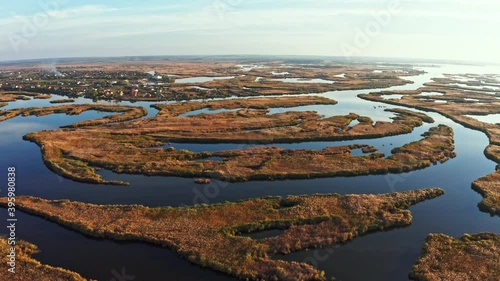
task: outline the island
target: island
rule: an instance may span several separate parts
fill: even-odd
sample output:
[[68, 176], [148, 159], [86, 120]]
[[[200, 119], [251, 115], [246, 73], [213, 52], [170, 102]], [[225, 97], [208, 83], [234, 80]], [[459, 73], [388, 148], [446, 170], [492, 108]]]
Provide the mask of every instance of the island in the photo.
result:
[[[304, 262], [292, 262], [281, 260], [278, 255], [309, 248], [315, 248], [349, 241], [360, 235], [411, 225], [412, 217], [407, 208], [422, 201], [444, 195], [440, 188], [433, 188], [405, 192], [379, 195], [340, 195], [336, 194], [280, 197], [270, 197], [218, 204], [189, 207], [176, 207], [152, 208], [135, 205], [99, 205], [63, 200], [52, 201], [28, 196], [17, 197], [16, 203], [21, 211], [42, 217], [90, 236], [119, 240], [142, 241], [171, 249], [191, 262], [246, 280], [327, 280], [323, 272]], [[282, 234], [258, 240], [239, 235], [271, 229], [283, 229]], [[7, 198], [1, 198], [0, 205], [6, 206]]]

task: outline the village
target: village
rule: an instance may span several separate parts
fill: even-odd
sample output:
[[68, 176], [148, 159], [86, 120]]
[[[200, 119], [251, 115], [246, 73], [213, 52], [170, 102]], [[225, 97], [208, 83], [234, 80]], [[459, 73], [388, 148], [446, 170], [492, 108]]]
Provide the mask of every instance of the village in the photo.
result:
[[35, 70], [29, 70], [27, 71], [5, 71], [0, 73], [0, 90], [9, 91], [19, 90], [31, 92], [56, 94], [74, 98], [81, 97], [96, 99], [121, 99], [125, 100], [145, 98], [144, 99], [154, 98], [162, 100], [166, 99], [165, 90], [168, 89], [167, 84], [174, 81], [169, 76], [160, 74], [154, 71], [143, 73], [132, 71], [119, 71], [115, 72], [93, 71], [82, 71], [74, 70], [63, 73], [57, 71]]

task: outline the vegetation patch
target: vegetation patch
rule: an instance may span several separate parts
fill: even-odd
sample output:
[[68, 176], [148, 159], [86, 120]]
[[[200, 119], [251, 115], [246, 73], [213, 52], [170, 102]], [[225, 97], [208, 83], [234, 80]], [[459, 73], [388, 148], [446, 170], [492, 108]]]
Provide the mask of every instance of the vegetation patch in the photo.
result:
[[[434, 122], [430, 117], [407, 110], [395, 110], [396, 116], [393, 122], [378, 122], [374, 123], [372, 119], [352, 113], [344, 116], [335, 116], [327, 118], [323, 118], [313, 111], [297, 112], [293, 111], [269, 115], [267, 109], [272, 108], [286, 108], [310, 105], [333, 105], [337, 102], [327, 98], [302, 96], [302, 97], [262, 98], [201, 102], [192, 102], [154, 105], [160, 111], [158, 115], [150, 119], [127, 123], [125, 127], [118, 125], [108, 129], [116, 133], [129, 134], [148, 134], [167, 141], [197, 143], [282, 143], [312, 141], [323, 141], [346, 140], [364, 138], [374, 138], [409, 133], [416, 127], [421, 125], [425, 122]], [[181, 114], [201, 109], [213, 110], [222, 109], [240, 109], [236, 111], [213, 114], [199, 114], [186, 117], [179, 117]], [[353, 120], [358, 120], [360, 124], [349, 126]]]
[[[385, 159], [383, 153], [375, 153], [364, 156], [351, 156], [351, 146], [329, 147], [322, 150], [294, 150], [275, 147], [259, 147], [235, 150], [196, 153], [185, 150], [175, 150], [153, 147], [163, 143], [156, 138], [146, 135], [134, 135], [130, 137], [97, 129], [87, 130], [70, 130], [44, 131], [25, 135], [25, 139], [37, 143], [42, 149], [44, 161], [55, 173], [80, 181], [94, 183], [107, 183], [94, 173], [94, 167], [100, 167], [120, 173], [190, 177], [215, 178], [228, 181], [267, 180], [290, 179], [303, 179], [321, 177], [348, 176], [406, 172], [427, 167], [438, 162], [444, 162], [451, 158], [455, 157], [453, 135], [452, 129], [443, 125], [431, 128], [423, 139], [393, 150], [393, 154]], [[210, 157], [222, 158], [224, 161], [196, 161]]]
[[76, 101], [73, 99], [57, 99], [59, 100], [54, 100], [50, 101], [50, 103], [55, 104], [68, 103], [72, 103]]
[[[497, 166], [497, 171], [491, 174], [477, 180], [472, 183], [472, 188], [481, 194], [485, 198], [479, 203], [479, 207], [482, 211], [491, 213], [493, 215], [500, 215], [500, 171]], [[491, 145], [486, 148], [485, 153], [489, 158], [499, 163], [500, 153], [500, 146], [495, 145]]]
[[[328, 104], [334, 105], [336, 101], [321, 97], [305, 97], [264, 98], [202, 102], [191, 102], [156, 105], [161, 113], [152, 118], [123, 122], [145, 116], [147, 112], [142, 107], [90, 105], [67, 105], [44, 108], [15, 109], [4, 111], [4, 119], [19, 115], [34, 115], [38, 116], [55, 113], [78, 114], [87, 110], [96, 110], [122, 113], [99, 119], [80, 122], [59, 130], [37, 132], [26, 135], [24, 139], [37, 143], [41, 148], [44, 162], [53, 171], [65, 177], [82, 182], [124, 185], [128, 183], [103, 180], [94, 167], [104, 168], [119, 173], [191, 177], [201, 178], [195, 182], [203, 184], [214, 178], [230, 181], [269, 180], [361, 175], [405, 172], [426, 167], [439, 161], [443, 162], [454, 156], [453, 131], [445, 126], [435, 127], [426, 138], [414, 144], [408, 144], [386, 159], [381, 152], [359, 157], [351, 156], [351, 149], [362, 148], [374, 151], [361, 145], [332, 147], [321, 150], [291, 150], [272, 147], [261, 147], [228, 151], [195, 153], [185, 150], [157, 148], [170, 141], [187, 142], [250, 142], [263, 143], [371, 138], [411, 132], [414, 127], [422, 125], [424, 121], [433, 122], [426, 115], [406, 110], [395, 110], [396, 116], [392, 122], [374, 122], [369, 118], [353, 114], [323, 118], [314, 111], [267, 114], [270, 107], [294, 107], [307, 105]], [[205, 108], [214, 109], [241, 109], [234, 112], [225, 112], [214, 114], [200, 114], [184, 117], [178, 116], [184, 113]], [[215, 156], [222, 161], [198, 161]], [[354, 126], [349, 126], [354, 119], [360, 122]]]
[[[361, 95], [358, 97], [368, 100], [403, 106], [411, 107], [426, 111], [433, 111], [441, 114], [466, 127], [484, 132], [488, 137], [490, 141], [490, 145], [486, 148], [485, 153], [488, 158], [500, 164], [500, 125], [482, 122], [477, 119], [466, 116], [469, 115], [487, 115], [500, 113], [500, 100], [493, 95], [484, 93], [484, 91], [476, 90], [470, 92], [455, 86], [453, 80], [447, 78], [440, 81], [439, 86], [434, 83], [428, 83], [426, 87], [411, 91], [386, 91]], [[472, 183], [472, 188], [481, 194], [485, 199], [477, 205], [480, 209], [493, 215], [500, 215], [500, 170], [497, 169], [494, 173], [479, 179]], [[401, 94], [405, 96], [400, 99], [394, 99], [386, 100], [382, 96], [391, 94]], [[425, 92], [438, 92], [444, 94], [439, 96], [420, 96], [418, 95]], [[446, 101], [446, 103], [440, 103], [434, 101]], [[466, 101], [474, 98], [475, 102]], [[481, 76], [481, 80], [488, 79], [488, 77], [482, 78]]]
[[89, 120], [80, 122], [68, 126], [66, 127], [75, 128], [77, 127], [102, 125], [115, 122], [123, 122], [139, 118], [147, 115], [147, 110], [142, 107], [120, 106], [114, 106], [91, 104], [83, 104], [81, 105], [66, 105], [50, 107], [38, 108], [30, 107], [32, 108], [20, 108], [1, 111], [0, 109], [0, 122], [19, 116], [43, 116], [53, 114], [79, 115], [83, 112], [92, 110], [106, 112], [118, 112], [123, 114], [110, 115], [100, 119]]
[[365, 147], [361, 148], [363, 153], [367, 154], [368, 153], [372, 153], [378, 151], [378, 149], [374, 146], [363, 146]]
[[[149, 208], [144, 206], [100, 205], [66, 201], [51, 201], [38, 198], [21, 196], [15, 199], [20, 210], [39, 216], [94, 237], [129, 240], [143, 241], [170, 248], [189, 261], [246, 280], [327, 280], [323, 272], [306, 263], [285, 261], [277, 259], [277, 254], [346, 242], [360, 235], [378, 231], [407, 226], [411, 223], [412, 217], [406, 208], [417, 203], [440, 196], [444, 193], [441, 189], [435, 188], [397, 193], [378, 195], [323, 195], [279, 197], [270, 197], [230, 203], [184, 207]], [[286, 229], [281, 235], [257, 240], [236, 235], [240, 233], [267, 229]], [[7, 206], [7, 199], [3, 197], [0, 201], [2, 206]]]
[[0, 280], [21, 281], [33, 280], [42, 281], [52, 281], [56, 280], [75, 281], [84, 281], [89, 280], [82, 277], [78, 274], [65, 269], [42, 264], [31, 257], [38, 252], [38, 248], [33, 244], [23, 241], [17, 241], [15, 246], [16, 254], [16, 264], [15, 273], [8, 272], [10, 259], [7, 255], [9, 255], [12, 247], [8, 243], [8, 239], [0, 236], [0, 254], [2, 258], [2, 261], [0, 265]]
[[[245, 70], [237, 64], [242, 62], [186, 61], [159, 61], [85, 63], [77, 64], [58, 63], [58, 73], [49, 72], [36, 66], [1, 66], [0, 70], [16, 71], [17, 75], [11, 75], [5, 72], [0, 73], [0, 89], [16, 92], [22, 87], [25, 91], [40, 93], [55, 94], [71, 97], [82, 97], [106, 100], [155, 101], [172, 100], [179, 101], [197, 99], [262, 96], [267, 95], [289, 95], [322, 93], [327, 91], [381, 88], [407, 84], [411, 82], [400, 77], [418, 75], [421, 71], [402, 66], [393, 66], [383, 73], [373, 73], [377, 66], [348, 64], [342, 65], [337, 63], [317, 61], [317, 65], [306, 65], [289, 61], [284, 69], [283, 62], [265, 62], [263, 67], [255, 67]], [[183, 83], [176, 83], [177, 79], [193, 77], [229, 77], [229, 79]], [[296, 83], [288, 83], [274, 80], [285, 76], [277, 77], [274, 73], [284, 72], [288, 73], [286, 77], [299, 78]], [[311, 83], [311, 79], [329, 80], [329, 83]]]
[[494, 281], [499, 280], [500, 274], [500, 235], [491, 233], [484, 233], [472, 235], [465, 234], [462, 238], [458, 239], [442, 234], [430, 234], [424, 244], [421, 256], [410, 272], [410, 278], [414, 280], [425, 281], [443, 281], [447, 280], [452, 281], [458, 280], [481, 281]]
[[18, 100], [31, 100], [32, 98], [37, 99], [48, 99], [52, 97], [52, 95], [35, 92], [17, 90], [15, 91], [10, 91], [0, 90], [0, 102], [14, 102]]

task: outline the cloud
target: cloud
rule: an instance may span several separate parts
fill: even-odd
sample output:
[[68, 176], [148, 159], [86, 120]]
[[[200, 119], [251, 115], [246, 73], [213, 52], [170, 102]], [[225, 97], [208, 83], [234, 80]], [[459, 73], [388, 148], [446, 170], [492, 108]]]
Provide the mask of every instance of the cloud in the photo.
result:
[[16, 25], [23, 24], [27, 21], [36, 21], [35, 17], [47, 17], [53, 20], [69, 19], [71, 18], [76, 19], [80, 17], [87, 16], [95, 16], [104, 13], [119, 10], [115, 8], [110, 8], [105, 6], [99, 5], [84, 5], [84, 6], [61, 9], [50, 9], [47, 13], [42, 7], [36, 12], [32, 14], [27, 15], [15, 13], [11, 13], [10, 16], [0, 19], [0, 27], [4, 28], [9, 27], [14, 24]]
[[[370, 8], [360, 7], [352, 3], [363, 3], [371, 1], [332, 1], [325, 0], [316, 2], [309, 8], [297, 8], [290, 4], [286, 7], [276, 6], [269, 8], [257, 10], [246, 8], [244, 4], [240, 6], [230, 6], [226, 9], [213, 10], [214, 2], [201, 8], [184, 11], [177, 11], [180, 5], [171, 6], [136, 8], [114, 8], [102, 5], [88, 5], [63, 9], [58, 10], [40, 30], [39, 36], [47, 35], [52, 36], [69, 36], [68, 41], [72, 38], [89, 39], [100, 39], [108, 37], [129, 36], [175, 32], [209, 30], [216, 32], [238, 28], [243, 32], [250, 30], [260, 29], [264, 31], [292, 28], [304, 30], [339, 25], [344, 25], [350, 21], [364, 21], [371, 20], [374, 13], [383, 11], [387, 5], [385, 1], [377, 1], [378, 6], [371, 5]], [[466, 13], [462, 11], [425, 9], [402, 6], [402, 11], [393, 17], [404, 17], [408, 20], [430, 18], [499, 22], [500, 18], [493, 14], [471, 10]], [[15, 15], [0, 20], [0, 37], [4, 38], [9, 34], [22, 32], [22, 28], [28, 22], [34, 22], [29, 16]], [[248, 1], [255, 4], [269, 1]], [[313, 1], [292, 1], [298, 3], [308, 3]]]
[[[267, 53], [278, 53], [286, 45], [288, 49], [325, 55], [331, 44], [351, 38], [356, 28], [363, 28], [367, 22], [372, 21], [374, 13], [385, 11], [390, 0], [377, 1], [359, 0], [317, 0], [313, 1], [297, 0], [248, 0], [243, 1], [221, 0], [200, 0], [164, 4], [111, 6], [107, 5], [89, 5], [61, 8], [23, 47], [22, 52], [14, 53], [9, 43], [0, 42], [0, 59], [35, 56], [66, 55], [110, 55], [105, 49], [126, 52], [122, 46], [134, 46], [133, 52], [161, 54], [157, 50], [163, 46], [162, 52], [167, 54], [178, 53], [179, 49], [189, 53], [205, 50], [209, 53], [239, 52], [246, 53], [255, 49], [247, 45], [258, 41], [260, 50], [268, 49]], [[495, 27], [500, 20], [496, 14], [500, 7], [499, 2], [486, 0], [482, 1], [459, 1], [401, 0], [401, 13], [393, 15], [391, 24], [382, 30], [381, 34], [404, 37], [418, 36], [423, 40], [429, 40], [436, 36], [443, 36], [450, 43], [439, 47], [461, 49], [456, 37], [489, 37], [496, 32]], [[13, 14], [0, 20], [0, 40], [5, 40], [11, 33], [19, 34], [34, 15]], [[492, 39], [487, 43], [500, 47], [497, 39]], [[384, 46], [389, 54], [396, 46]], [[462, 54], [466, 55], [468, 50], [464, 49]]]
[[111, 8], [106, 6], [100, 5], [86, 5], [84, 6], [83, 6], [71, 8], [61, 10], [55, 13], [54, 18], [55, 19], [61, 19], [76, 18], [84, 16], [96, 16], [100, 14], [111, 12], [119, 11], [119, 9], [115, 8]]

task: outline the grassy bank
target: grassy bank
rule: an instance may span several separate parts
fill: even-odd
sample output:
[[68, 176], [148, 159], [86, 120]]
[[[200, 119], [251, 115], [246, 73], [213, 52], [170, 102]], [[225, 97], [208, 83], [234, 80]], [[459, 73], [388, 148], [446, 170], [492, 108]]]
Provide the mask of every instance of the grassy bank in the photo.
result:
[[500, 274], [500, 235], [489, 233], [483, 233], [472, 235], [465, 234], [462, 238], [458, 239], [442, 234], [430, 234], [424, 244], [421, 256], [410, 272], [410, 278], [414, 280], [423, 281], [465, 280], [476, 281], [492, 281], [499, 280]]
[[[406, 106], [426, 111], [431, 111], [439, 113], [468, 128], [484, 132], [489, 138], [490, 144], [485, 151], [485, 155], [490, 159], [500, 164], [500, 126], [497, 124], [489, 124], [467, 116], [465, 115], [483, 115], [496, 114], [500, 113], [500, 101], [494, 96], [482, 93], [481, 91], [473, 92], [467, 92], [455, 89], [455, 87], [446, 87], [442, 85], [439, 87], [424, 87], [414, 91], [405, 91], [383, 92], [360, 95], [361, 98], [372, 101], [382, 102], [395, 105]], [[478, 204], [480, 209], [493, 215], [500, 215], [500, 169], [495, 172], [472, 182], [472, 188], [483, 196], [484, 200]], [[383, 99], [382, 95], [401, 94], [406, 95], [401, 99]], [[424, 92], [439, 92], [445, 94], [442, 96], [435, 96], [417, 97]], [[472, 99], [478, 100], [478, 102], [469, 102], [465, 99]], [[436, 103], [435, 100], [447, 101], [445, 103]]]
[[[183, 150], [152, 148], [162, 143], [155, 138], [145, 135], [135, 135], [126, 138], [121, 134], [106, 133], [99, 130], [45, 131], [26, 135], [25, 139], [36, 143], [41, 147], [44, 160], [53, 171], [63, 176], [84, 182], [97, 183], [105, 182], [95, 173], [94, 166], [104, 168], [119, 173], [188, 177], [204, 177], [232, 181], [293, 179], [394, 173], [401, 173], [424, 168], [455, 157], [452, 128], [441, 125], [430, 129], [423, 139], [392, 150], [393, 154], [386, 158], [380, 153], [362, 156], [351, 156], [351, 146], [329, 147], [322, 150], [293, 150], [274, 147], [260, 147], [226, 151], [197, 153]], [[222, 161], [202, 160], [210, 157], [221, 157]]]
[[[324, 273], [306, 263], [284, 261], [273, 258], [277, 253], [284, 253], [346, 242], [362, 234], [410, 225], [412, 218], [410, 212], [406, 208], [419, 202], [439, 196], [444, 192], [440, 189], [434, 188], [398, 193], [378, 195], [322, 195], [279, 197], [271, 197], [228, 203], [190, 207], [180, 207], [150, 208], [142, 206], [98, 205], [67, 201], [52, 201], [31, 197], [17, 197], [16, 204], [20, 210], [43, 217], [60, 224], [91, 236], [121, 240], [132, 240], [148, 242], [171, 249], [191, 262], [246, 280], [326, 280]], [[275, 228], [286, 229], [282, 235], [260, 240], [235, 235], [243, 230], [250, 232]], [[6, 198], [1, 198], [0, 203], [4, 207], [7, 202]]]
[[64, 269], [43, 264], [31, 257], [37, 253], [38, 253], [38, 248], [33, 244], [23, 241], [17, 241], [15, 246], [16, 254], [16, 264], [15, 273], [8, 272], [9, 267], [8, 262], [11, 260], [6, 256], [10, 254], [10, 250], [12, 246], [8, 244], [8, 239], [6, 238], [0, 237], [0, 253], [2, 257], [2, 261], [0, 265], [0, 280], [19, 281], [26, 281], [30, 280], [43, 281], [57, 281], [61, 280], [70, 281], [88, 281], [77, 273]]
[[55, 104], [68, 103], [72, 103], [76, 101], [73, 99], [57, 99], [59, 100], [54, 100], [50, 101], [50, 103]]
[[102, 125], [110, 123], [127, 121], [139, 118], [147, 115], [147, 110], [142, 107], [120, 106], [115, 105], [111, 106], [107, 105], [87, 104], [83, 104], [81, 105], [65, 105], [50, 107], [37, 108], [33, 107], [27, 108], [19, 108], [2, 111], [0, 111], [0, 122], [19, 116], [44, 116], [52, 114], [57, 114], [78, 115], [86, 111], [97, 111], [115, 113], [122, 113], [107, 116], [103, 118], [79, 122], [65, 127], [74, 128], [88, 126]]

